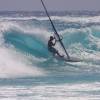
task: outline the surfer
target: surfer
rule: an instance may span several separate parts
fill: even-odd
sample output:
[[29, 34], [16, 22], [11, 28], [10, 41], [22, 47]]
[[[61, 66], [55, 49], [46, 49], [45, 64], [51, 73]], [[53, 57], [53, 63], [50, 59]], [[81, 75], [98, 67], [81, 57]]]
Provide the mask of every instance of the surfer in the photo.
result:
[[[48, 47], [49, 51], [53, 53], [55, 55], [56, 53], [59, 57], [63, 57], [65, 56], [61, 56], [59, 53], [54, 47], [56, 43], [56, 41], [59, 41], [59, 42], [62, 47], [64, 51], [67, 56], [68, 61], [70, 58], [69, 54], [68, 54], [64, 45], [62, 41], [61, 42], [62, 38], [61, 40], [59, 35], [60, 34], [58, 34], [56, 29], [53, 23], [53, 22], [50, 17], [45, 5], [44, 4], [43, 0], [41, 0], [41, 2], [48, 17], [53, 29], [55, 36], [59, 39], [57, 40], [55, 38], [51, 36], [49, 41], [48, 42]], [[53, 43], [53, 40], [55, 39], [55, 43]]]
[[[56, 37], [50, 36], [50, 38], [48, 42], [48, 50], [53, 53], [54, 56], [56, 56], [56, 53], [59, 57], [63, 57], [63, 56], [59, 54], [58, 49], [57, 51], [54, 47], [56, 43], [56, 41], [59, 41], [54, 38]], [[53, 42], [55, 39], [55, 43]]]

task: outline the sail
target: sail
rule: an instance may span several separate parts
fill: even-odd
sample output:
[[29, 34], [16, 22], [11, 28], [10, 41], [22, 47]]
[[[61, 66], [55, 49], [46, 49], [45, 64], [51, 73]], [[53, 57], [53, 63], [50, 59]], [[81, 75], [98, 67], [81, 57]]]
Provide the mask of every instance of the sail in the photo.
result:
[[41, 0], [41, 2], [48, 17], [51, 23], [52, 27], [54, 31], [55, 36], [57, 37], [61, 45], [64, 50], [66, 55], [67, 55], [68, 59], [70, 58], [68, 53], [67, 52], [63, 43], [61, 39], [60, 38], [59, 34], [58, 34], [56, 29], [50, 17], [45, 5], [44, 4], [43, 0]]

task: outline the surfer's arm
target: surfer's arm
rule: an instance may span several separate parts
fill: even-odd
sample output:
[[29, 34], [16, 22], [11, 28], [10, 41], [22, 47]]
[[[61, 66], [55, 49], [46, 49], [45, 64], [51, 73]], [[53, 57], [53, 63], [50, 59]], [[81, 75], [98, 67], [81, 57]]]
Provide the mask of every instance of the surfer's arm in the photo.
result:
[[62, 40], [64, 38], [61, 36], [58, 38], [60, 39], [56, 39], [54, 36], [55, 41], [58, 42]]
[[52, 41], [52, 45], [55, 45], [57, 41], [58, 42], [61, 41], [63, 38], [56, 39], [55, 36], [53, 39], [55, 40], [54, 44]]

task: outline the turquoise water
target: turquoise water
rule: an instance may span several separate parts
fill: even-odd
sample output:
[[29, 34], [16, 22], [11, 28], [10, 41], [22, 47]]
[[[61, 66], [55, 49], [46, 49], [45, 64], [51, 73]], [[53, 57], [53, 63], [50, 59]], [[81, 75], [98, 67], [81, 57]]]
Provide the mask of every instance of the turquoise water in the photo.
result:
[[[22, 14], [17, 12], [13, 12], [8, 14], [1, 14], [0, 21], [0, 100], [57, 100], [55, 99], [62, 100], [79, 100], [77, 99], [84, 100], [99, 100], [100, 98], [100, 42], [100, 31], [99, 26], [100, 28], [100, 23], [99, 19], [100, 19], [99, 13], [95, 13], [91, 12], [85, 14], [85, 12], [80, 15], [80, 12], [76, 17], [76, 14], [70, 15], [66, 13], [55, 13], [51, 15], [51, 19], [52, 19], [57, 30], [61, 37], [63, 37], [63, 41], [64, 45], [70, 56], [78, 57], [84, 61], [78, 62], [67, 62], [54, 58], [47, 48], [47, 43], [50, 36], [53, 35], [53, 31], [48, 19], [44, 14], [40, 12], [32, 14], [32, 12], [28, 13], [23, 12]], [[64, 54], [62, 49], [58, 42], [56, 47], [61, 54]]]

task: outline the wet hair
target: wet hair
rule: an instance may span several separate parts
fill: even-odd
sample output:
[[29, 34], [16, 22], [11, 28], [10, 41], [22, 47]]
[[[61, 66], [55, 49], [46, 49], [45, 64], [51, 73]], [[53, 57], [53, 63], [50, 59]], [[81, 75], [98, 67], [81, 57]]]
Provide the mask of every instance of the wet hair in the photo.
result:
[[55, 38], [52, 36], [50, 36], [50, 40], [53, 40]]

